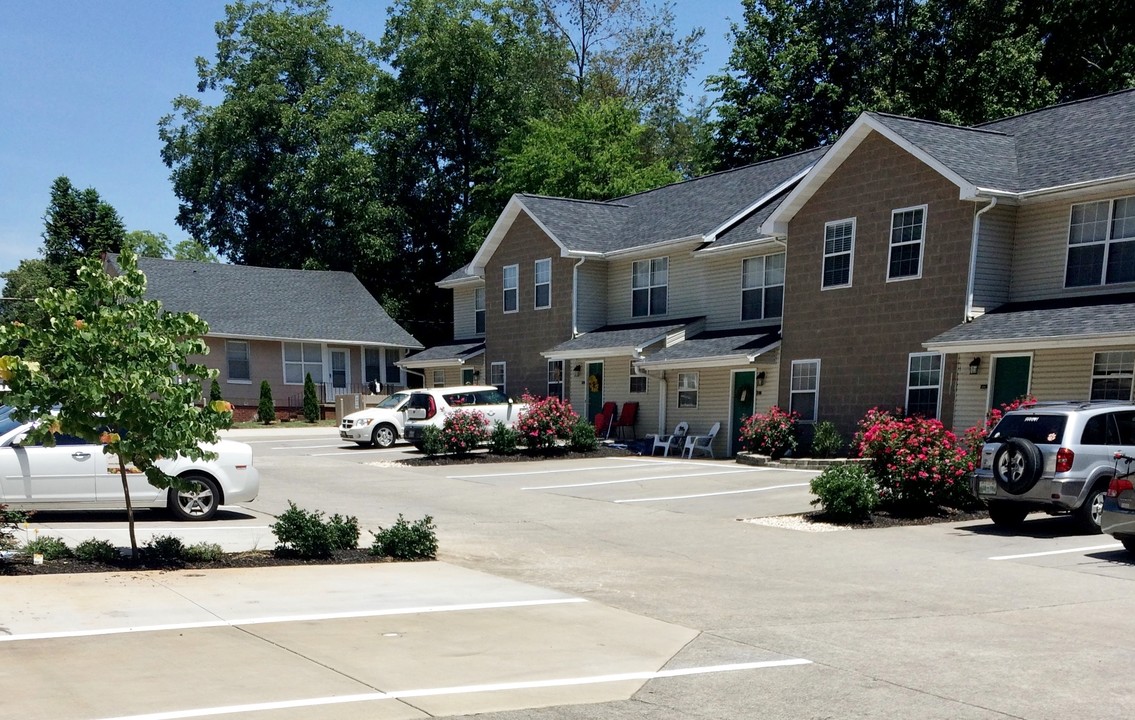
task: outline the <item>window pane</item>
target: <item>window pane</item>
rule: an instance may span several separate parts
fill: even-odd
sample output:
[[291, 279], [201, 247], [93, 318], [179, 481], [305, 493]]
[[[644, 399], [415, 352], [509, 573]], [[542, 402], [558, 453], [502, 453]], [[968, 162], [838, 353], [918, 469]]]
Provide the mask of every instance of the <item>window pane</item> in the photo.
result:
[[476, 288], [474, 291], [474, 309], [477, 311], [481, 311], [485, 309], [485, 288]]
[[651, 284], [656, 286], [659, 285], [666, 285], [668, 282], [668, 258], [659, 258], [651, 261]]
[[921, 245], [916, 243], [891, 246], [891, 251], [888, 277], [892, 278], [916, 276], [919, 271], [919, 264]]
[[1112, 400], [1127, 401], [1131, 400], [1132, 378], [1094, 378], [1092, 382], [1090, 400], [1095, 401]]
[[1069, 287], [1088, 286], [1100, 284], [1103, 264], [1104, 245], [1094, 245], [1069, 247], [1065, 286]]
[[320, 345], [309, 343], [303, 343], [303, 362], [322, 362], [322, 350]]
[[548, 382], [561, 382], [563, 379], [563, 361], [550, 361], [548, 364]]
[[1135, 196], [1115, 201], [1111, 232], [1111, 239], [1126, 239], [1135, 237]]
[[514, 265], [503, 267], [503, 286], [506, 288], [514, 288], [518, 287], [518, 267]]
[[644, 288], [649, 286], [650, 282], [650, 261], [635, 261], [632, 267], [632, 280], [633, 288]]
[[938, 406], [938, 396], [939, 392], [938, 388], [926, 388], [918, 389], [912, 388], [909, 392], [906, 413], [910, 416], [921, 416], [929, 418], [936, 418]]
[[765, 258], [749, 258], [743, 260], [742, 279], [742, 288], [746, 289], [758, 287], [763, 283]]
[[830, 256], [824, 259], [824, 267], [823, 286], [828, 287], [848, 284], [850, 276], [850, 261], [851, 259], [849, 254]]
[[649, 313], [649, 290], [645, 289], [637, 289], [632, 291], [632, 312], [633, 316], [638, 317], [647, 316]]
[[640, 376], [630, 376], [629, 391], [631, 393], [643, 393], [647, 392], [647, 378]]
[[301, 364], [286, 363], [284, 367], [284, 371], [285, 382], [291, 384], [301, 384], [304, 382], [303, 367]]
[[830, 225], [825, 228], [825, 254], [839, 253], [851, 251], [852, 238], [852, 223], [848, 222], [835, 225]]
[[782, 312], [784, 289], [783, 285], [779, 285], [765, 290], [765, 299], [764, 318], [777, 318], [782, 316]]
[[504, 291], [503, 306], [504, 312], [512, 312], [517, 310], [518, 306], [518, 291], [515, 289], [507, 289]]
[[302, 353], [300, 344], [292, 342], [284, 342], [284, 358], [286, 362], [300, 362], [302, 359]]
[[380, 379], [381, 357], [379, 348], [366, 348], [364, 351], [364, 380], [368, 383]]
[[535, 262], [535, 283], [548, 283], [551, 279], [551, 267], [550, 260], [541, 260]]
[[[1135, 241], [1125, 241], [1123, 242], [1112, 242], [1108, 250], [1106, 283], [1114, 283], [1135, 282]], [[1135, 220], [1132, 220], [1132, 227], [1135, 228]]]
[[655, 315], [666, 314], [667, 310], [667, 286], [651, 288], [650, 305], [650, 314]]
[[765, 257], [765, 277], [764, 281], [765, 285], [781, 285], [784, 283], [785, 261], [785, 253], [779, 253]]
[[477, 310], [475, 313], [475, 334], [481, 334], [485, 333], [485, 322], [486, 314], [484, 310]]
[[790, 411], [797, 413], [802, 421], [806, 422], [815, 420], [815, 414], [816, 392], [795, 392], [791, 395], [790, 406]]
[[1075, 244], [1106, 241], [1108, 212], [1110, 203], [1106, 201], [1073, 205], [1072, 209], [1069, 238], [1069, 244]]
[[535, 306], [539, 308], [550, 307], [550, 285], [546, 284], [540, 284], [535, 287]]
[[742, 320], [749, 320], [762, 319], [763, 315], [763, 291], [759, 289], [753, 290], [746, 290], [742, 292]]

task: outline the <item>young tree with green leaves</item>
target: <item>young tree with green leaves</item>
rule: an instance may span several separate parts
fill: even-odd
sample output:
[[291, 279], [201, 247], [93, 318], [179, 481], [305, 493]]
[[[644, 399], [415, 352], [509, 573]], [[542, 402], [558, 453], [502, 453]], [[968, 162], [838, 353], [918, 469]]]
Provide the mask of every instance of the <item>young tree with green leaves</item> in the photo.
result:
[[275, 421], [276, 417], [275, 406], [270, 383], [266, 380], [261, 381], [257, 417], [258, 421], [267, 425]]
[[43, 320], [34, 324], [15, 320], [0, 325], [0, 378], [11, 388], [4, 401], [15, 408], [17, 418], [39, 421], [28, 441], [53, 446], [56, 433], [64, 433], [105, 445], [103, 452], [117, 459], [126, 503], [132, 553], [138, 555], [126, 468], [131, 463], [145, 473], [149, 482], [159, 488], [180, 487], [185, 482], [167, 475], [154, 463], [164, 457], [209, 458], [200, 443], [216, 442], [218, 432], [231, 418], [231, 405], [221, 400], [198, 406], [202, 384], [217, 372], [187, 360], [190, 356], [206, 354], [208, 325], [194, 314], [163, 312], [160, 302], [143, 299], [146, 282], [132, 251], [119, 256], [120, 275], [109, 276], [97, 260], [88, 258], [79, 265], [77, 287], [65, 289], [49, 288], [35, 301]]
[[124, 248], [130, 248], [138, 257], [165, 258], [170, 254], [169, 238], [163, 233], [157, 233], [146, 230], [135, 230], [126, 233], [123, 244]]
[[319, 406], [315, 384], [310, 374], [309, 372], [305, 376], [303, 395], [303, 413], [306, 421], [310, 423], [316, 422], [319, 418]]

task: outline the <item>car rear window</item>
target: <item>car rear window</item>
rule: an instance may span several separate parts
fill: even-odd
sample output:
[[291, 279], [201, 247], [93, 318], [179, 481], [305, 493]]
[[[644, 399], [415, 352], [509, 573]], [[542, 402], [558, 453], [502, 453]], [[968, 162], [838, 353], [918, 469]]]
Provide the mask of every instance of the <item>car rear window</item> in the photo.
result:
[[1011, 438], [1020, 438], [1028, 440], [1036, 444], [1055, 444], [1060, 442], [1063, 435], [1066, 422], [1066, 416], [1060, 415], [1033, 413], [1007, 414], [987, 438], [987, 442], [1003, 442]]

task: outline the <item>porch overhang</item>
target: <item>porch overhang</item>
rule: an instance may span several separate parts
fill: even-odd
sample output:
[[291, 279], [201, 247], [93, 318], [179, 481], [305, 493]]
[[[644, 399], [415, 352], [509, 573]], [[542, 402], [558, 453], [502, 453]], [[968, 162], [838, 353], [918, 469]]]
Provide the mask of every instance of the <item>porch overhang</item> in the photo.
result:
[[600, 359], [614, 357], [641, 358], [646, 350], [652, 346], [679, 340], [690, 327], [699, 328], [704, 318], [691, 318], [607, 326], [580, 335], [541, 353], [548, 360]]
[[481, 339], [434, 346], [396, 362], [395, 365], [407, 369], [413, 368], [432, 369], [451, 367], [459, 367], [484, 354], [485, 350], [485, 343]]
[[636, 370], [645, 371], [658, 371], [670, 369], [688, 369], [734, 367], [756, 364], [763, 357], [779, 348], [781, 344], [780, 328], [770, 328], [703, 332], [635, 363]]

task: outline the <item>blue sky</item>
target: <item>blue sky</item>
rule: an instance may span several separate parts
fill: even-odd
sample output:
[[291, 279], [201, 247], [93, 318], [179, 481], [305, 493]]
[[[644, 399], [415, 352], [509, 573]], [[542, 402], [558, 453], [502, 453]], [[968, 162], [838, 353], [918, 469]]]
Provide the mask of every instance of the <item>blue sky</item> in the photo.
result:
[[[174, 244], [187, 236], [174, 222], [178, 202], [170, 187], [167, 168], [161, 163], [157, 124], [177, 95], [196, 92], [195, 57], [214, 58], [216, 38], [213, 24], [224, 16], [225, 0], [1, 0], [0, 5], [0, 273], [14, 268], [23, 259], [38, 256], [51, 181], [66, 174], [77, 188], [94, 187], [121, 215], [128, 230], [142, 229], [166, 233]], [[720, 69], [727, 60], [729, 22], [741, 18], [741, 0], [677, 0], [675, 10], [679, 28], [705, 27], [706, 56], [689, 93], [700, 97], [703, 77]], [[332, 0], [333, 21], [377, 41], [381, 35], [388, 3], [383, 0]]]

